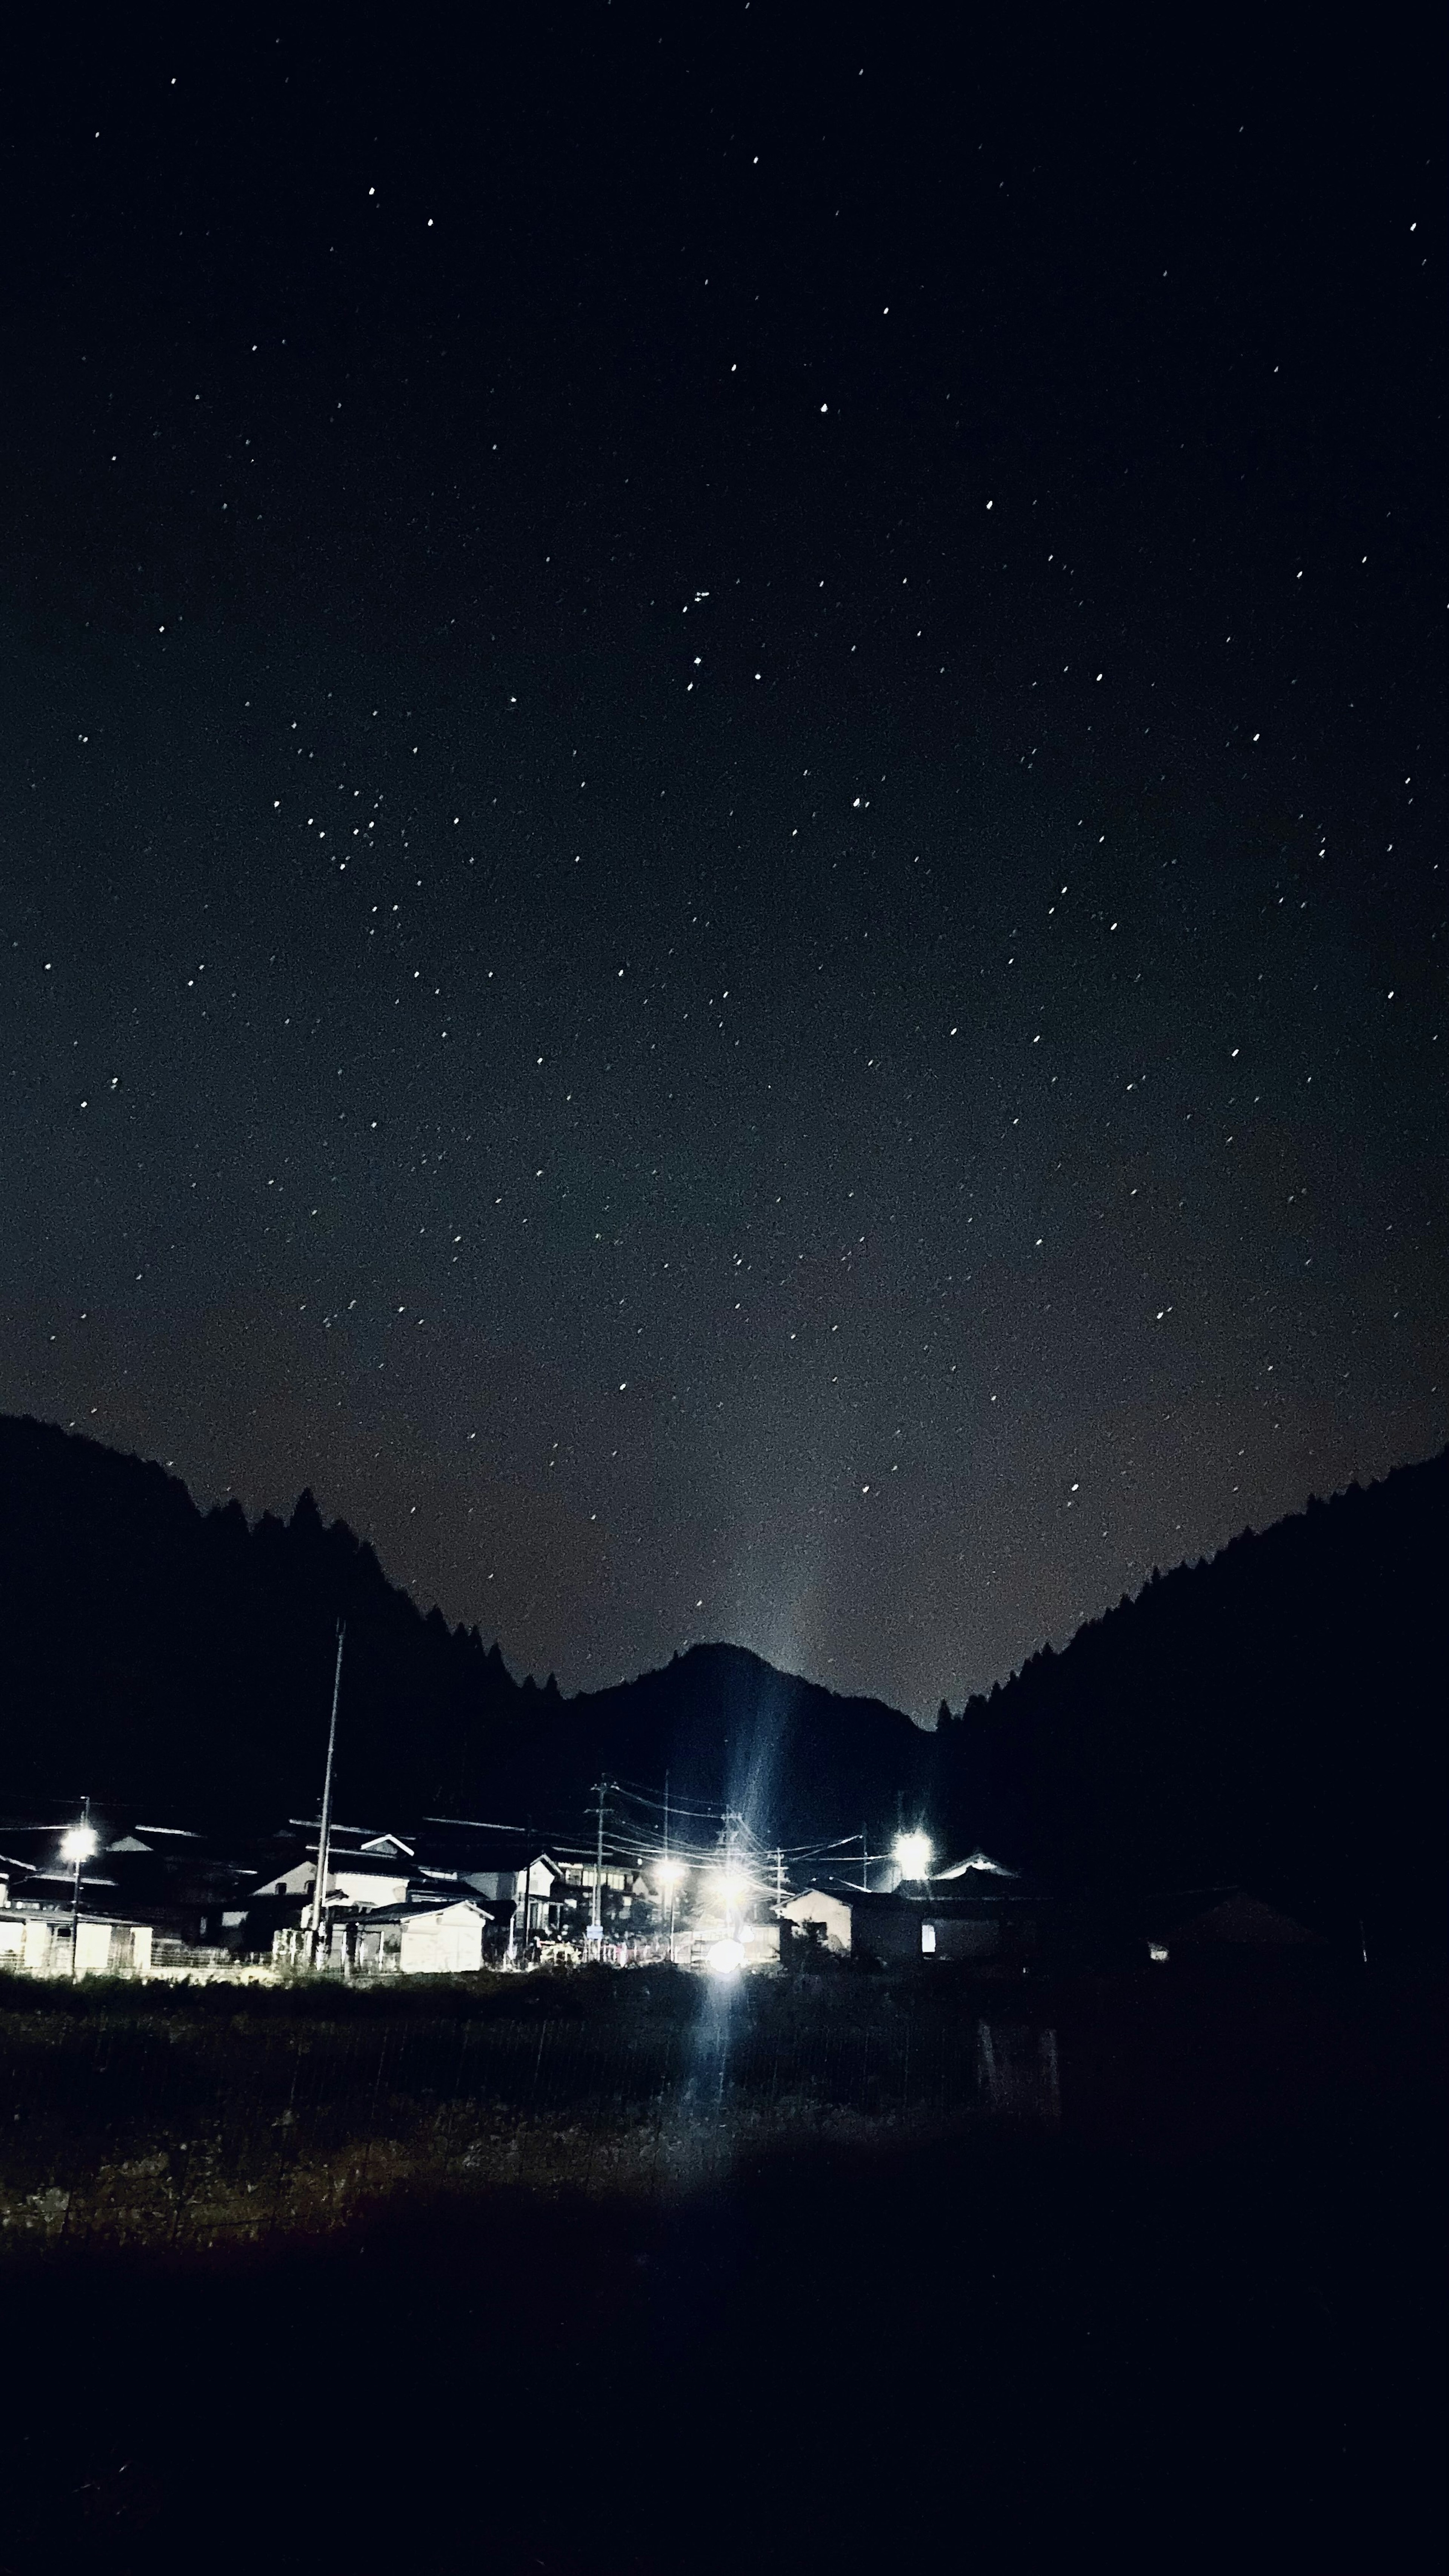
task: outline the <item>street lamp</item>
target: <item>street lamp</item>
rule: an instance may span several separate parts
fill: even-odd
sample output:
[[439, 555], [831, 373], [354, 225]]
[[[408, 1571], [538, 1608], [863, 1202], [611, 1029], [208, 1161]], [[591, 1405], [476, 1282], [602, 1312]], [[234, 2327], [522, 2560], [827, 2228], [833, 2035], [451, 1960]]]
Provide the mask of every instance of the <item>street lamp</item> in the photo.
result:
[[750, 1876], [732, 1861], [726, 1860], [715, 1875], [715, 1884], [724, 1907], [726, 1946], [738, 1946], [738, 1935], [742, 1916], [747, 1913], [754, 1890]]
[[933, 1856], [933, 1846], [928, 1836], [919, 1830], [898, 1836], [893, 1847], [893, 1856], [903, 1881], [924, 1881], [929, 1875]]
[[73, 1865], [73, 1875], [71, 1972], [73, 1980], [77, 1976], [78, 1953], [78, 1923], [82, 1866], [97, 1848], [98, 1837], [87, 1821], [68, 1828], [60, 1843], [61, 1857]]
[[687, 1873], [684, 1863], [666, 1856], [656, 1864], [655, 1875], [661, 1891], [667, 1895], [669, 1906], [669, 1958], [672, 1965], [675, 1960], [675, 1916], [678, 1890]]

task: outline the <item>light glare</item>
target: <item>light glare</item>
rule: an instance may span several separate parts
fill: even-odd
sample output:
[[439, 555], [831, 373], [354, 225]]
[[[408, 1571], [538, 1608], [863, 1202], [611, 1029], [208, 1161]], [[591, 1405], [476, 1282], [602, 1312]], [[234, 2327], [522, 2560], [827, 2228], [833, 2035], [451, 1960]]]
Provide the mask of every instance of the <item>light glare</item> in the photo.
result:
[[893, 1857], [904, 1879], [911, 1881], [924, 1880], [929, 1874], [933, 1857], [933, 1848], [929, 1837], [920, 1831], [899, 1835], [894, 1845]]

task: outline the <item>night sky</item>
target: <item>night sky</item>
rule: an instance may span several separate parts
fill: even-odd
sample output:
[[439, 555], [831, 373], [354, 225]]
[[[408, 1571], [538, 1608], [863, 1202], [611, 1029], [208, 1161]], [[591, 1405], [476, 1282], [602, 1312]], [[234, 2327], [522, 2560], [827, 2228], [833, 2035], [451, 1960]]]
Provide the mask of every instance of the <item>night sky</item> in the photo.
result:
[[5, 1114], [0, 1401], [173, 1464], [200, 1497], [287, 1509], [303, 1484], [375, 1542], [387, 1570], [567, 1689], [602, 1684], [713, 1637], [928, 1715], [1169, 1565], [1449, 1437], [1444, 1161], [1442, 169], [1438, 65], [1389, 28], [1371, 59], [1238, 41], [1224, 22], [946, 36], [940, 14], [739, 4], [729, 9], [255, 16], [32, 33], [11, 51], [4, 177], [6, 393], [0, 412], [0, 966]]

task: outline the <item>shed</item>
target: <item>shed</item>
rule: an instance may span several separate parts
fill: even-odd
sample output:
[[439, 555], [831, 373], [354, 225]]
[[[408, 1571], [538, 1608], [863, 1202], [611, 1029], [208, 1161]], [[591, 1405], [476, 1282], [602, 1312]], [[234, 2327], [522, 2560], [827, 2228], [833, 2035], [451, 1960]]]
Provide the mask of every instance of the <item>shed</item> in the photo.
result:
[[482, 1967], [484, 1931], [489, 1918], [486, 1908], [470, 1897], [438, 1901], [424, 1899], [371, 1908], [357, 1918], [352, 1929], [352, 1959], [358, 1973], [455, 1974], [476, 1972]]

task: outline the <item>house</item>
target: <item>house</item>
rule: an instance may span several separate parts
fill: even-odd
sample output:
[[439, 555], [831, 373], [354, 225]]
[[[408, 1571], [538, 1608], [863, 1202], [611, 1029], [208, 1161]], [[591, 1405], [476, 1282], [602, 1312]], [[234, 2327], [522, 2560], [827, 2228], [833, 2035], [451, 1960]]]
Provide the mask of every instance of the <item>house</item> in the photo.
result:
[[977, 1852], [922, 1883], [905, 1883], [889, 1895], [834, 1881], [817, 1884], [784, 1904], [782, 1918], [814, 1933], [833, 1956], [865, 1956], [891, 1966], [921, 1959], [1018, 1962], [1037, 1947], [1043, 1893], [1036, 1883]]
[[1017, 1963], [1038, 1947], [1045, 1890], [1025, 1873], [1007, 1868], [979, 1849], [932, 1876], [918, 1900], [921, 1914], [921, 1955], [942, 1960]]
[[[464, 1974], [477, 1972], [483, 1964], [484, 1936], [490, 1920], [488, 1908], [475, 1898], [440, 1896], [358, 1908], [330, 1910], [316, 1964], [324, 1970], [362, 1974]], [[306, 1934], [290, 1928], [275, 1933], [272, 1953], [279, 1966], [299, 1963]]]
[[[327, 1903], [368, 1906], [396, 1904], [405, 1900], [415, 1870], [410, 1855], [391, 1835], [365, 1840], [333, 1836], [329, 1840], [328, 1871], [324, 1899]], [[255, 1886], [251, 1893], [251, 1902], [276, 1900], [310, 1902], [316, 1890], [318, 1846], [314, 1839], [299, 1855]]]
[[425, 1819], [417, 1839], [417, 1893], [422, 1893], [430, 1882], [464, 1887], [493, 1907], [506, 1907], [515, 1946], [559, 1933], [565, 1911], [562, 1866], [544, 1846], [540, 1838], [523, 1829], [466, 1820]]
[[[242, 1930], [259, 1859], [234, 1837], [138, 1821], [134, 1814], [92, 1803], [87, 1821], [97, 1838], [96, 1852], [82, 1871], [82, 1902], [89, 1913], [151, 1925], [157, 1944], [187, 1953], [203, 1942], [215, 1945], [209, 1955], [220, 1957], [243, 1945]], [[26, 1906], [68, 1914], [74, 1889], [74, 1867], [62, 1856], [60, 1831], [53, 1825], [16, 1828], [7, 1833], [7, 1854], [0, 1862], [0, 1877], [8, 1877], [10, 1900], [22, 1898]]]
[[816, 1885], [784, 1902], [780, 1919], [798, 1927], [803, 1935], [814, 1938], [834, 1957], [861, 1957], [887, 1964], [904, 1964], [921, 1955], [921, 1907], [904, 1896], [870, 1891], [843, 1883]]
[[0, 1909], [0, 1967], [36, 1976], [145, 1975], [152, 1966], [152, 1926], [82, 1915], [74, 1926], [75, 1942], [73, 1958], [71, 1914], [58, 1908], [34, 1909]]
[[118, 1834], [103, 1834], [103, 1861], [117, 1884], [116, 1909], [154, 1923], [160, 1956], [164, 1952], [191, 1964], [193, 1954], [216, 1963], [243, 1947], [251, 1891], [259, 1875], [258, 1855], [243, 1851], [233, 1837], [136, 1820]]
[[587, 1848], [556, 1846], [561, 1927], [567, 1937], [582, 1938], [587, 1924], [592, 1920], [596, 1874], [599, 1882], [599, 1909], [606, 1943], [626, 1943], [651, 1936], [660, 1929], [663, 1911], [658, 1891], [641, 1865], [622, 1860], [616, 1854], [606, 1857], [600, 1872], [594, 1855]]

